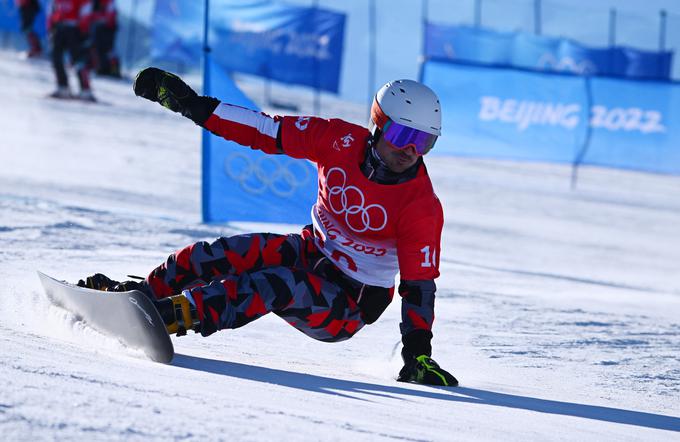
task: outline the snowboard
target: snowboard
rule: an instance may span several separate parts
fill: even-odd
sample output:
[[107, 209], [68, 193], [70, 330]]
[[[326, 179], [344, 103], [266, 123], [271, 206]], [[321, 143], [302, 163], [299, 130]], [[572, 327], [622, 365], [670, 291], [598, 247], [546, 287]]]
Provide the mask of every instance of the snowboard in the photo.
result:
[[173, 345], [162, 318], [149, 298], [139, 291], [117, 292], [100, 291], [81, 287], [62, 281], [57, 280], [41, 272], [37, 272], [47, 296], [52, 303], [63, 308], [76, 315], [93, 328], [105, 334], [119, 339], [124, 345], [141, 350], [152, 360], [163, 363], [169, 363], [174, 355]]

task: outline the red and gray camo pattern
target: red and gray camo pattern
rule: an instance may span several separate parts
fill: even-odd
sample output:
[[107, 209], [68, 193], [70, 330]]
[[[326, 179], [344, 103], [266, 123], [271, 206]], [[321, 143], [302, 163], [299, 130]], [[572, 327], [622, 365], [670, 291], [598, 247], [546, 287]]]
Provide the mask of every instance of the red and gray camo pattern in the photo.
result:
[[300, 234], [279, 235], [270, 233], [257, 233], [218, 238], [214, 243], [199, 242], [184, 248], [169, 256], [166, 262], [151, 272], [147, 279], [150, 288], [156, 298], [162, 298], [188, 290], [196, 305], [201, 323], [201, 334], [206, 336], [218, 330], [238, 328], [268, 313], [273, 312], [310, 337], [323, 341], [334, 342], [348, 339], [365, 325], [356, 299], [362, 285], [346, 277], [319, 252], [314, 243], [310, 229], [306, 229]]
[[[151, 272], [147, 279], [150, 292], [158, 299], [184, 292], [190, 294], [196, 305], [201, 323], [201, 334], [207, 336], [218, 330], [238, 328], [272, 311], [309, 337], [328, 342], [336, 342], [348, 339], [365, 325], [375, 322], [392, 300], [394, 289], [365, 285], [347, 276], [319, 251], [314, 242], [312, 227], [308, 226], [299, 234], [255, 233], [219, 238], [212, 243], [198, 242], [171, 254], [165, 262]], [[399, 290], [402, 300], [402, 321], [400, 328], [406, 344], [418, 349], [417, 354], [431, 353], [430, 345], [435, 287], [433, 281], [402, 281]]]

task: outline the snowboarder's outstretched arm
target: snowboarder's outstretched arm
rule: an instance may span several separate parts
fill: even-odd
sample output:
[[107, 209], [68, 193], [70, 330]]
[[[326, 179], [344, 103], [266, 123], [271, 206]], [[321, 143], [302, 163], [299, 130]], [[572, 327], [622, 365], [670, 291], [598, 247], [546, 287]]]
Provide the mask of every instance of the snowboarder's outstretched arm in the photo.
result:
[[150, 67], [138, 72], [133, 88], [136, 95], [158, 103], [171, 110], [181, 114], [216, 135], [245, 146], [260, 150], [269, 154], [284, 154], [294, 158], [304, 158], [318, 163], [320, 156], [318, 151], [323, 144], [321, 141], [329, 125], [329, 120], [314, 117], [270, 116], [257, 111], [222, 102], [216, 98], [198, 95], [178, 76], [154, 67]]
[[173, 74], [151, 66], [139, 72], [135, 80], [134, 87], [135, 94], [142, 97], [161, 104], [165, 107], [190, 119], [195, 123], [217, 135], [245, 146], [260, 150], [270, 154], [282, 154], [280, 126], [281, 117], [271, 117], [253, 110], [220, 102], [217, 98], [205, 96], [200, 96], [180, 78]]

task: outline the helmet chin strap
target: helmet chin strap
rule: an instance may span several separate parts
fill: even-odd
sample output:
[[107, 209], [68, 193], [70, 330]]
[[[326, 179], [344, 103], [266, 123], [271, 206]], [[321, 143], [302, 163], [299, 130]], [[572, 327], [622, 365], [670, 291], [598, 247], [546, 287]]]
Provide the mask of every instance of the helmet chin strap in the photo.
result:
[[382, 167], [387, 167], [386, 163], [384, 162], [376, 148], [378, 142], [381, 134], [381, 130], [377, 129], [375, 134], [368, 140], [367, 156], [373, 156], [373, 159], [378, 162], [378, 165]]
[[379, 129], [375, 135], [368, 140], [365, 157], [360, 167], [363, 174], [370, 180], [382, 184], [390, 185], [391, 184], [399, 184], [411, 180], [417, 176], [418, 170], [423, 161], [421, 156], [414, 165], [401, 173], [397, 173], [390, 170], [379, 154], [375, 146], [380, 136]]

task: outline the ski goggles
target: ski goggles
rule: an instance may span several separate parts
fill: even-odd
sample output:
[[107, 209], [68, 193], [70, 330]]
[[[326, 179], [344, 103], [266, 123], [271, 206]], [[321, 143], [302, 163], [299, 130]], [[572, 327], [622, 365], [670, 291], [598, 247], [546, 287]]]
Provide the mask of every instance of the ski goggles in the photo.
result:
[[431, 134], [424, 131], [406, 126], [388, 119], [382, 129], [382, 133], [385, 140], [394, 148], [399, 150], [413, 147], [418, 155], [424, 155], [432, 149], [438, 137], [437, 135]]

